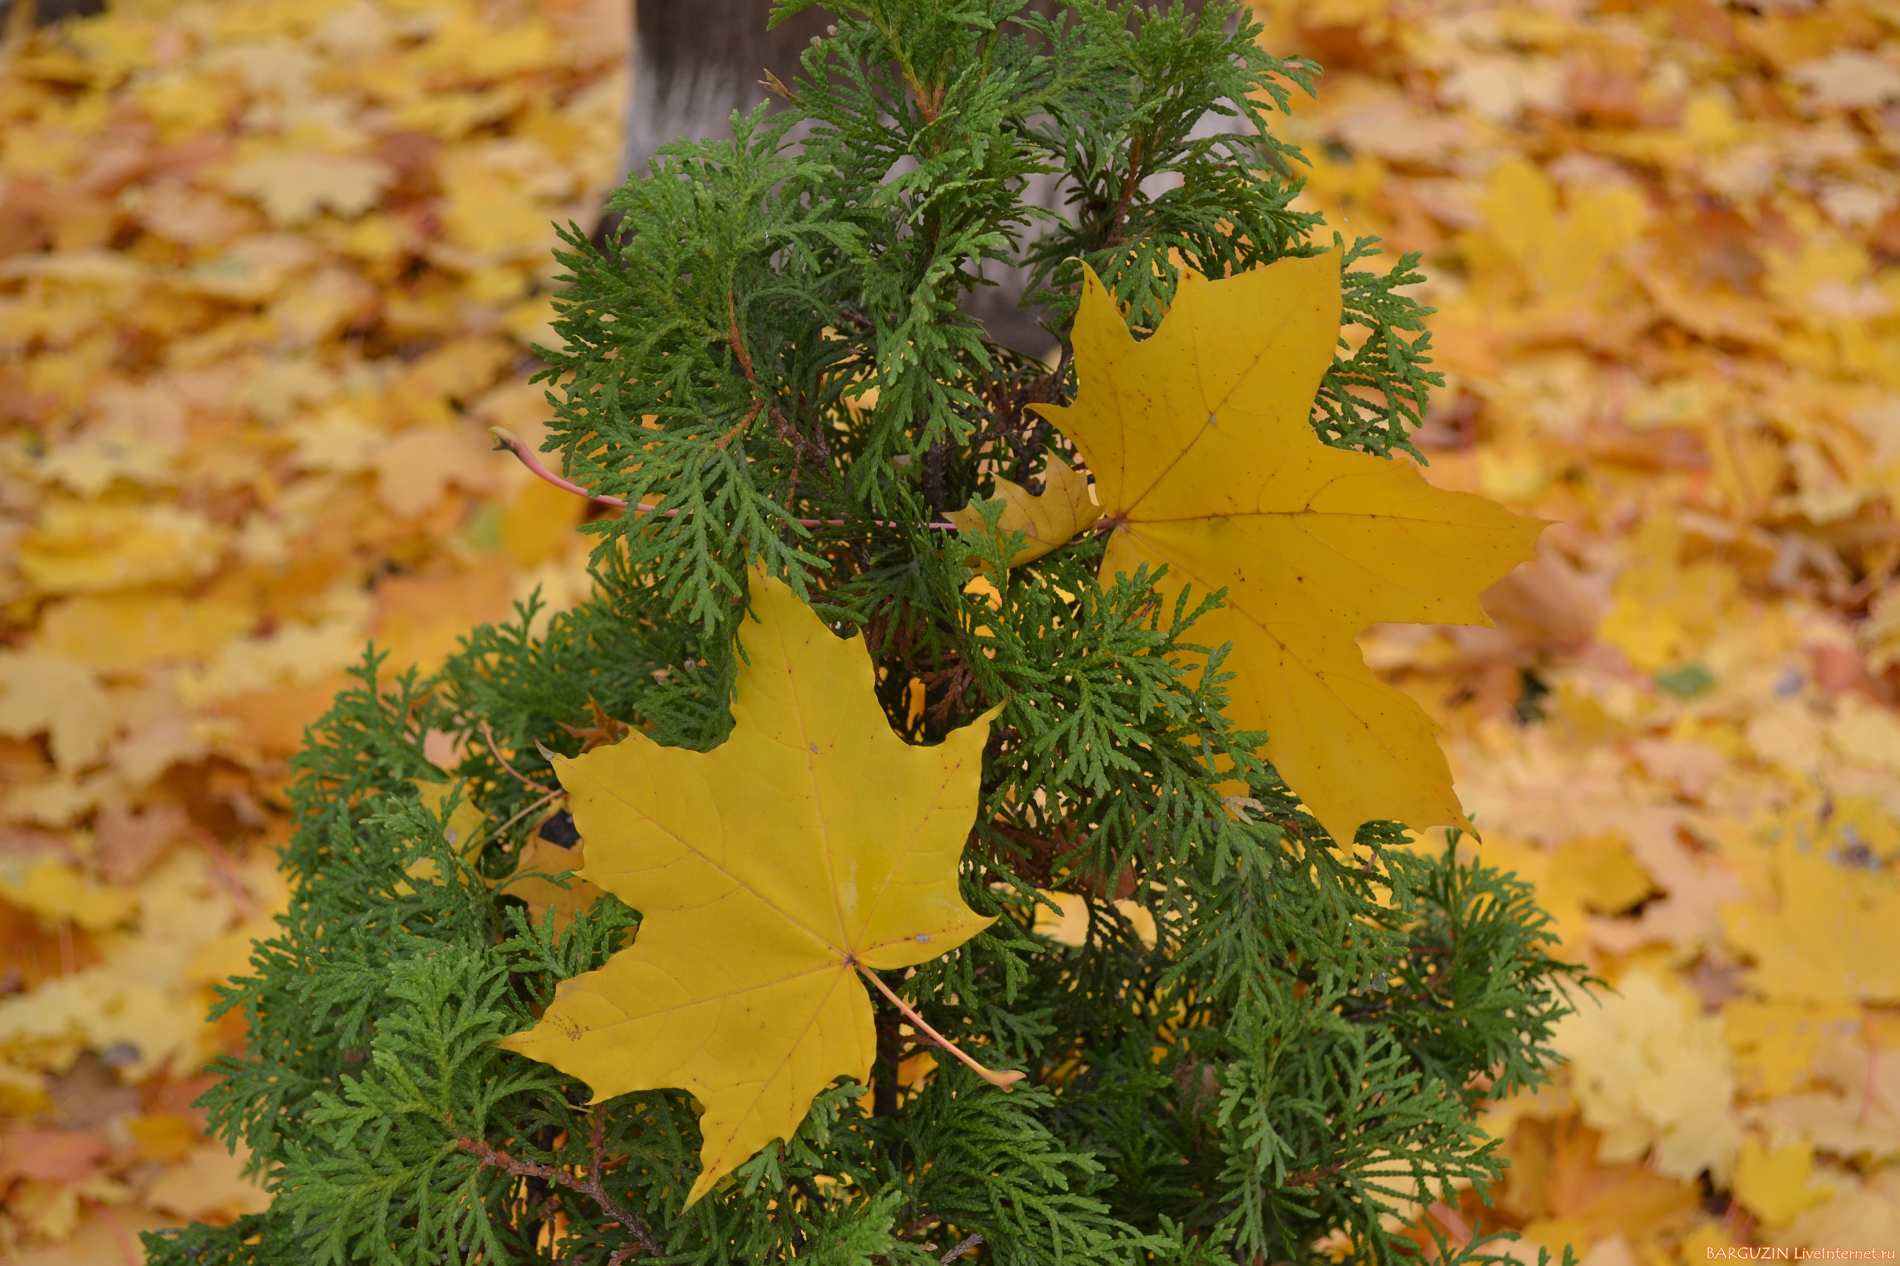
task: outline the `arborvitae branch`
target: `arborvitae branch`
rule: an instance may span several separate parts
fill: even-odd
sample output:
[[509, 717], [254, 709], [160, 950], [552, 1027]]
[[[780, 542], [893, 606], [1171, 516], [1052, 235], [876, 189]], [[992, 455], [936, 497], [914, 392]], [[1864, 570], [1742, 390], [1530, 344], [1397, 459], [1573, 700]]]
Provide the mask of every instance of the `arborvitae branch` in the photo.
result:
[[[248, 1046], [205, 1099], [216, 1134], [245, 1142], [278, 1198], [268, 1215], [147, 1240], [162, 1266], [607, 1262], [638, 1254], [702, 1266], [794, 1259], [856, 1264], [1319, 1262], [1316, 1242], [1343, 1235], [1353, 1260], [1393, 1260], [1415, 1247], [1389, 1229], [1459, 1184], [1494, 1182], [1503, 1162], [1472, 1124], [1477, 1096], [1537, 1084], [1563, 1004], [1550, 934], [1525, 885], [1481, 866], [1415, 851], [1397, 823], [1333, 842], [1226, 717], [1224, 648], [1196, 644], [1196, 621], [1222, 594], [1157, 601], [1151, 574], [1097, 577], [1104, 544], [1090, 533], [1020, 568], [986, 498], [997, 477], [1035, 481], [1047, 453], [1081, 457], [1025, 405], [1073, 397], [1068, 327], [1082, 261], [1096, 269], [1144, 336], [1168, 309], [1182, 264], [1217, 278], [1331, 245], [1317, 216], [1293, 210], [1301, 155], [1271, 125], [1317, 68], [1262, 51], [1252, 13], [1212, 0], [1201, 15], [1076, 0], [1050, 19], [1009, 0], [856, 0], [779, 94], [793, 109], [736, 118], [732, 140], [677, 143], [613, 197], [623, 230], [603, 252], [565, 232], [555, 348], [546, 352], [556, 475], [507, 435], [502, 442], [538, 473], [621, 513], [592, 520], [594, 596], [542, 624], [531, 601], [508, 623], [476, 629], [437, 675], [390, 678], [372, 655], [293, 761], [290, 907], [218, 1006], [245, 1019]], [[660, 1089], [583, 1107], [589, 1091], [494, 1045], [535, 1022], [561, 981], [599, 968], [636, 933], [640, 915], [608, 896], [558, 931], [501, 886], [557, 792], [522, 752], [577, 754], [616, 718], [658, 743], [706, 751], [726, 739], [748, 560], [787, 578], [840, 632], [863, 631], [893, 728], [926, 744], [999, 704], [964, 862], [963, 898], [996, 923], [953, 953], [879, 985], [877, 1093], [844, 1078], [819, 1096], [802, 1125], [682, 1212], [698, 1170], [698, 1114], [686, 1092]], [[1360, 269], [1372, 242], [1342, 251], [1344, 321], [1367, 332], [1325, 375], [1312, 420], [1323, 440], [1380, 454], [1406, 448], [1433, 384], [1412, 255], [1385, 274]], [[1052, 365], [992, 343], [963, 305], [983, 273], [1021, 260], [1056, 353]], [[931, 1035], [1026, 1075], [1004, 1096], [948, 1058], [926, 1073]], [[1073, 946], [1034, 930], [1054, 890], [1086, 916]], [[1460, 1245], [1426, 1217], [1441, 1263], [1492, 1260], [1484, 1225]], [[421, 751], [429, 729], [482, 735], [441, 771]], [[463, 801], [483, 815], [475, 845], [450, 846], [442, 830]], [[938, 517], [975, 501], [993, 529], [973, 542]], [[1061, 215], [1029, 201], [1031, 179], [1059, 179]], [[432, 813], [416, 783], [454, 784]]]

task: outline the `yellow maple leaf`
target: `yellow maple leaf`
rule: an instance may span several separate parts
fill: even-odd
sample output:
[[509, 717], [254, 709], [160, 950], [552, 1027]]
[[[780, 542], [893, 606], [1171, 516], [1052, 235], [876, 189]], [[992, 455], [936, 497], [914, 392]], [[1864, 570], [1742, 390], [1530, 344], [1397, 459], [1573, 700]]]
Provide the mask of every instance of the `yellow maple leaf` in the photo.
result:
[[1745, 1140], [1737, 1161], [1733, 1190], [1734, 1198], [1770, 1228], [1785, 1227], [1808, 1208], [1826, 1203], [1832, 1195], [1832, 1187], [1812, 1184], [1814, 1152], [1813, 1144], [1802, 1140], [1770, 1149], [1752, 1135]]
[[32, 859], [12, 859], [0, 868], [0, 897], [23, 909], [34, 911], [50, 924], [58, 920], [68, 920], [89, 932], [101, 932], [125, 921], [138, 909], [138, 895], [125, 887], [103, 885], [48, 855]]
[[[1073, 469], [1058, 455], [1051, 453], [1046, 462], [1043, 493], [1034, 495], [1012, 481], [998, 477], [995, 481], [995, 496], [1006, 503], [996, 527], [1000, 533], [1022, 532], [1030, 539], [1010, 557], [1009, 565], [1014, 567], [1044, 556], [1067, 542], [1098, 519], [1101, 510], [1094, 504], [1086, 475]], [[973, 504], [961, 510], [946, 512], [945, 517], [967, 535], [979, 539], [985, 532], [983, 517]]]
[[1850, 1032], [1857, 1026], [1859, 1010], [1849, 1004], [1741, 998], [1727, 1003], [1722, 1012], [1726, 1038], [1747, 1088], [1760, 1097], [1788, 1095], [1810, 1080], [1817, 1050], [1830, 1035]]
[[25, 739], [42, 732], [47, 733], [52, 757], [62, 771], [73, 772], [92, 764], [104, 751], [118, 727], [118, 717], [111, 700], [89, 667], [79, 662], [52, 654], [0, 652], [0, 735]]
[[1308, 422], [1313, 400], [1340, 333], [1339, 256], [1328, 252], [1212, 282], [1184, 269], [1173, 309], [1153, 337], [1137, 344], [1099, 280], [1088, 273], [1073, 335], [1081, 391], [1072, 407], [1035, 406], [1081, 449], [1112, 531], [1101, 574], [1133, 573], [1141, 562], [1170, 569], [1157, 588], [1169, 602], [1190, 582], [1201, 595], [1225, 587], [1226, 606], [1203, 617], [1193, 634], [1204, 645], [1233, 642], [1230, 717], [1242, 728], [1268, 732], [1266, 755], [1337, 840], [1346, 841], [1369, 819], [1392, 819], [1414, 826], [1467, 825], [1436, 737], [1438, 727], [1414, 701], [1380, 682], [1367, 667], [1353, 637], [1373, 622], [1491, 623], [1476, 600], [1483, 589], [1530, 556], [1541, 525], [1476, 496], [1433, 489], [1410, 466], [1321, 444]]
[[1776, 900], [1755, 900], [1722, 906], [1721, 920], [1729, 945], [1755, 960], [1752, 984], [1770, 999], [1789, 999], [1818, 1003], [1862, 1001], [1880, 1003], [1900, 999], [1900, 884], [1886, 874], [1841, 864], [1784, 840], [1773, 849], [1772, 871]]
[[261, 1212], [269, 1207], [272, 1196], [259, 1183], [241, 1172], [249, 1161], [250, 1151], [242, 1142], [230, 1149], [220, 1142], [209, 1142], [192, 1148], [181, 1165], [163, 1174], [147, 1193], [144, 1200], [153, 1207], [189, 1218]]
[[393, 181], [393, 175], [385, 165], [373, 160], [306, 151], [261, 153], [237, 163], [224, 174], [224, 188], [235, 194], [256, 199], [275, 224], [286, 227], [308, 221], [325, 206], [346, 219], [355, 217], [375, 205], [383, 189]]
[[228, 534], [199, 512], [166, 504], [79, 503], [60, 501], [45, 506], [34, 528], [21, 536], [15, 559], [21, 573], [38, 590], [48, 594], [106, 592], [137, 586], [194, 580], [212, 572], [220, 561]]
[[1542, 170], [1522, 158], [1505, 161], [1489, 176], [1480, 207], [1486, 222], [1485, 232], [1465, 234], [1460, 242], [1473, 252], [1480, 274], [1494, 271], [1505, 261], [1540, 295], [1553, 301], [1574, 302], [1583, 298], [1621, 252], [1639, 237], [1649, 214], [1643, 198], [1633, 187], [1609, 182], [1585, 186], [1570, 193], [1568, 214], [1558, 214], [1556, 187]]
[[857, 969], [893, 970], [929, 961], [960, 945], [994, 921], [971, 912], [958, 891], [958, 861], [978, 803], [981, 756], [991, 716], [956, 731], [935, 747], [911, 747], [893, 732], [876, 698], [873, 666], [860, 636], [841, 641], [783, 584], [754, 569], [749, 583], [755, 621], [744, 624], [731, 737], [709, 753], [660, 746], [641, 733], [555, 765], [588, 852], [579, 875], [643, 913], [638, 939], [599, 970], [562, 982], [542, 1022], [502, 1044], [588, 1082], [596, 1103], [636, 1090], [677, 1086], [702, 1103], [702, 1173], [686, 1198], [689, 1205], [772, 1139], [791, 1137], [816, 1093], [841, 1074], [868, 1081], [875, 1052], [872, 1008]]
[[1605, 1165], [1640, 1159], [1647, 1151], [1658, 1173], [1689, 1181], [1706, 1168], [1725, 1181], [1742, 1139], [1731, 1112], [1736, 1082], [1718, 1021], [1696, 1011], [1656, 977], [1639, 968], [1618, 981], [1618, 994], [1573, 994], [1577, 1010], [1560, 1022], [1551, 1045], [1571, 1063], [1571, 1080], [1585, 1123], [1601, 1133], [1596, 1160]]
[[[448, 817], [442, 835], [443, 841], [464, 857], [472, 856], [483, 839], [481, 828], [485, 820], [483, 812], [465, 794]], [[443, 804], [454, 787], [453, 783], [419, 780], [414, 784], [418, 788], [420, 804], [432, 815], [440, 815]], [[431, 883], [443, 883], [444, 879], [434, 856], [423, 856], [406, 867], [405, 873], [412, 878], [418, 878]], [[399, 883], [397, 891], [402, 892], [407, 886]]]
[[564, 881], [565, 887], [554, 879], [564, 872], [581, 870], [585, 865], [584, 840], [567, 849], [535, 834], [523, 848], [515, 870], [497, 886], [497, 892], [520, 898], [527, 904], [529, 920], [538, 926], [547, 910], [554, 910], [554, 932], [560, 936], [578, 915], [588, 909], [602, 894], [600, 888], [571, 874]]
[[48, 608], [42, 618], [36, 642], [42, 651], [85, 663], [96, 671], [123, 672], [168, 659], [204, 659], [256, 623], [256, 615], [241, 603], [209, 597], [191, 599], [143, 590], [104, 595], [81, 595]]

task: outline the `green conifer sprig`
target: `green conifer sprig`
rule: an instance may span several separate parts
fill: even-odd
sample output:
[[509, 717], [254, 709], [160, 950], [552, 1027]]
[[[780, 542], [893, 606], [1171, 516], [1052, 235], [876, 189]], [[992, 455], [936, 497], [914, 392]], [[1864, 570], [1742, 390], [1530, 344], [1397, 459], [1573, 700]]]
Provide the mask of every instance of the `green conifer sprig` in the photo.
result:
[[[985, 269], [1027, 259], [1053, 338], [1064, 335], [1081, 261], [1097, 268], [1141, 333], [1166, 311], [1181, 259], [1215, 277], [1321, 249], [1318, 217], [1291, 209], [1300, 157], [1265, 126], [1317, 69], [1259, 51], [1257, 24], [1220, 0], [1198, 15], [1075, 0], [1054, 20], [1010, 0], [875, 0], [842, 6], [835, 34], [810, 50], [785, 115], [738, 117], [733, 141], [679, 144], [614, 196], [622, 235], [602, 253], [569, 231], [550, 383], [567, 475], [596, 492], [659, 508], [595, 520], [594, 597], [543, 622], [530, 603], [508, 624], [474, 630], [440, 673], [389, 678], [372, 655], [294, 760], [291, 908], [219, 1005], [244, 1015], [250, 1037], [206, 1099], [217, 1134], [247, 1143], [276, 1200], [267, 1214], [147, 1239], [163, 1266], [485, 1263], [757, 1262], [1034, 1264], [1300, 1262], [1397, 1260], [1429, 1240], [1443, 1263], [1502, 1260], [1485, 1234], [1459, 1244], [1421, 1209], [1498, 1179], [1503, 1161], [1473, 1123], [1477, 1100], [1540, 1082], [1567, 975], [1526, 885], [1479, 864], [1415, 851], [1398, 824], [1368, 823], [1353, 841], [1332, 841], [1225, 715], [1224, 649], [1195, 643], [1196, 619], [1220, 593], [1160, 603], [1148, 574], [1097, 579], [1103, 544], [1089, 535], [1016, 569], [992, 480], [1033, 481], [1047, 452], [1074, 453], [1024, 405], [1073, 397], [1067, 350], [1047, 365], [994, 344], [962, 305]], [[698, 1169], [698, 1117], [683, 1091], [641, 1092], [589, 1107], [589, 1089], [493, 1045], [532, 1023], [559, 980], [596, 968], [638, 931], [639, 914], [607, 896], [561, 932], [498, 885], [559, 803], [536, 748], [577, 755], [596, 708], [666, 744], [709, 750], [727, 735], [748, 559], [786, 576], [840, 632], [863, 631], [893, 727], [926, 744], [999, 704], [963, 871], [964, 899], [999, 922], [952, 954], [887, 983], [940, 1032], [1029, 1079], [1002, 1095], [947, 1060], [920, 1078], [928, 1045], [880, 1001], [872, 1085], [834, 1084], [797, 1131], [682, 1211]], [[1344, 253], [1345, 320], [1367, 331], [1334, 362], [1314, 411], [1322, 439], [1383, 454], [1407, 446], [1433, 383], [1411, 255], [1385, 275], [1351, 268], [1373, 252], [1363, 239]], [[1035, 930], [1055, 888], [1084, 903], [1087, 935], [1071, 947]], [[1026, 200], [1033, 176], [1058, 174], [1075, 198], [1058, 218]], [[976, 501], [993, 530], [979, 539], [941, 530], [941, 512]], [[455, 768], [436, 769], [423, 752], [430, 730], [465, 737]], [[464, 800], [483, 818], [473, 845], [443, 835]], [[453, 784], [432, 812], [416, 784]]]

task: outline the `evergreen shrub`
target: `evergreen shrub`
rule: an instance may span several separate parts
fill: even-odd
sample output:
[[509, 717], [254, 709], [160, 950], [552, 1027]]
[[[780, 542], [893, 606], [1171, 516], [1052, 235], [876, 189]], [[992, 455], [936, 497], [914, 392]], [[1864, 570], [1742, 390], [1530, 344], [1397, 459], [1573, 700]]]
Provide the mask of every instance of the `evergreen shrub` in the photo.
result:
[[[809, 52], [780, 112], [735, 117], [733, 140], [676, 144], [611, 199], [625, 221], [603, 251], [569, 230], [548, 382], [559, 462], [592, 491], [679, 512], [595, 517], [593, 598], [550, 619], [479, 628], [435, 675], [387, 675], [373, 652], [294, 761], [289, 911], [218, 1005], [247, 1021], [248, 1045], [205, 1098], [218, 1136], [246, 1143], [275, 1200], [265, 1214], [146, 1237], [163, 1266], [575, 1262], [1056, 1263], [1256, 1263], [1490, 1258], [1497, 1241], [1458, 1242], [1421, 1208], [1500, 1175], [1498, 1148], [1474, 1124], [1478, 1103], [1542, 1081], [1566, 975], [1526, 884], [1493, 869], [1410, 847], [1401, 824], [1376, 822], [1334, 842], [1223, 716], [1222, 648], [1194, 645], [1194, 619], [1219, 592], [1163, 609], [1145, 574], [1097, 583], [1102, 544], [1089, 533], [1030, 565], [1005, 569], [1008, 550], [928, 526], [1009, 478], [1034, 487], [1045, 453], [1079, 459], [1025, 404], [1072, 399], [1077, 385], [1064, 336], [1085, 261], [1104, 279], [1139, 335], [1163, 318], [1181, 265], [1217, 278], [1335, 245], [1316, 215], [1293, 209], [1302, 156], [1267, 127], [1319, 68], [1264, 52], [1251, 12], [1214, 0], [1201, 13], [1069, 0], [1050, 18], [1014, 0], [856, 0]], [[965, 900], [998, 923], [941, 961], [887, 982], [944, 1034], [1029, 1078], [1010, 1094], [985, 1086], [949, 1059], [917, 1078], [921, 1041], [880, 998], [874, 1084], [834, 1083], [799, 1129], [682, 1212], [699, 1164], [694, 1103], [680, 1090], [630, 1094], [590, 1109], [588, 1088], [494, 1044], [531, 1024], [559, 980], [596, 967], [636, 932], [641, 916], [609, 896], [561, 931], [499, 886], [533, 835], [568, 841], [539, 747], [573, 756], [601, 733], [601, 715], [700, 751], [723, 741], [750, 559], [782, 576], [839, 630], [865, 632], [893, 727], [925, 744], [1001, 702], [962, 871]], [[1373, 240], [1343, 252], [1344, 319], [1364, 336], [1342, 344], [1312, 414], [1322, 440], [1382, 455], [1407, 450], [1432, 385], [1424, 309], [1404, 295], [1418, 257], [1373, 272]], [[988, 273], [1020, 264], [1059, 353], [1048, 364], [990, 342], [965, 301]], [[1086, 942], [1067, 946], [1033, 930], [1040, 888], [1086, 902]], [[453, 769], [424, 756], [430, 730], [469, 736]], [[1065, 214], [1044, 212], [1024, 192], [1042, 175], [1060, 176]], [[474, 845], [444, 835], [463, 805], [480, 815]], [[1002, 584], [970, 591], [973, 560]]]

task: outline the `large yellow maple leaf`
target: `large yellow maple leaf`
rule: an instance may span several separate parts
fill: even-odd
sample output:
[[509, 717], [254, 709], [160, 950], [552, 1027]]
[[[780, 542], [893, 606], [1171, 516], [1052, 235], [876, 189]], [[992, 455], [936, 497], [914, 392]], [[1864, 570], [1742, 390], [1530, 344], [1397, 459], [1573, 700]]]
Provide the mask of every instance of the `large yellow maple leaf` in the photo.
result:
[[976, 813], [988, 715], [930, 747], [910, 746], [893, 732], [874, 694], [873, 666], [860, 636], [840, 640], [785, 585], [754, 570], [749, 588], [756, 621], [744, 624], [731, 737], [710, 753], [662, 747], [641, 733], [555, 765], [586, 850], [581, 878], [617, 896], [644, 915], [636, 940], [597, 970], [561, 983], [542, 1021], [503, 1044], [588, 1082], [597, 1102], [636, 1090], [669, 1087], [687, 1089], [702, 1103], [702, 1173], [687, 1197], [689, 1204], [774, 1138], [790, 1138], [817, 1093], [841, 1074], [868, 1081], [875, 1052], [872, 1007], [856, 971], [901, 969], [939, 957], [992, 923], [969, 909], [959, 893], [958, 862]]
[[1227, 604], [1198, 622], [1194, 638], [1209, 647], [1232, 641], [1229, 717], [1240, 727], [1268, 732], [1267, 757], [1335, 839], [1346, 842], [1367, 819], [1390, 819], [1416, 827], [1466, 823], [1431, 718], [1410, 698], [1380, 682], [1366, 666], [1353, 638], [1373, 622], [1492, 623], [1476, 601], [1480, 592], [1531, 555], [1540, 524], [1479, 497], [1433, 489], [1412, 466], [1322, 444], [1308, 421], [1316, 392], [1340, 336], [1340, 259], [1336, 252], [1288, 260], [1217, 282], [1183, 269], [1174, 306], [1153, 336], [1137, 343], [1095, 274], [1087, 274], [1073, 335], [1080, 390], [1071, 407], [1035, 406], [1078, 446], [1092, 475], [1110, 537], [1101, 574], [1131, 573], [1143, 562], [1169, 569], [1157, 588], [1170, 601], [1190, 582], [1199, 594], [1225, 587]]

